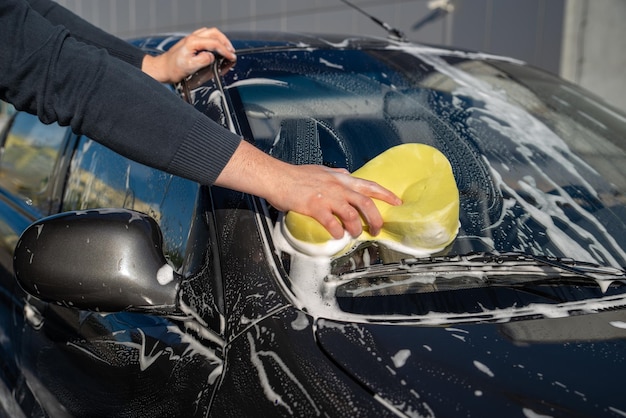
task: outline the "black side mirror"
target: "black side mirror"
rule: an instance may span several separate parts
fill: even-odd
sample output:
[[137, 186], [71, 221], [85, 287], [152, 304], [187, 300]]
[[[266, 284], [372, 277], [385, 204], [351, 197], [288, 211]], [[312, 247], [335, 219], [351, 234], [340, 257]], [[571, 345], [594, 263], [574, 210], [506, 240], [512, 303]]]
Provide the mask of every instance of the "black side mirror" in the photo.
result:
[[162, 251], [162, 235], [159, 227], [153, 219], [138, 212], [122, 209], [101, 209], [63, 213], [39, 220], [25, 230], [17, 243], [14, 255], [14, 269], [18, 282], [26, 292], [45, 301], [87, 310], [107, 312], [124, 311], [138, 311], [150, 313], [163, 313], [175, 311], [180, 278], [167, 263]]

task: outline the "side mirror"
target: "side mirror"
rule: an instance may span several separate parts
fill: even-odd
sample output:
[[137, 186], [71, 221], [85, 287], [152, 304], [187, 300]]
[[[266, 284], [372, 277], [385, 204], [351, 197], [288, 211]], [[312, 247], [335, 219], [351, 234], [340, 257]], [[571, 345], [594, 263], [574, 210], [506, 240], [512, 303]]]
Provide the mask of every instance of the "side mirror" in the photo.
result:
[[161, 230], [152, 218], [134, 211], [122, 209], [99, 209], [64, 213], [45, 218], [34, 223], [23, 232], [16, 246], [14, 257], [14, 269], [18, 282], [26, 292], [45, 301], [87, 310], [107, 312], [126, 311], [139, 311], [149, 313], [160, 313], [173, 312], [176, 308], [177, 295], [180, 278], [167, 263], [163, 254]]

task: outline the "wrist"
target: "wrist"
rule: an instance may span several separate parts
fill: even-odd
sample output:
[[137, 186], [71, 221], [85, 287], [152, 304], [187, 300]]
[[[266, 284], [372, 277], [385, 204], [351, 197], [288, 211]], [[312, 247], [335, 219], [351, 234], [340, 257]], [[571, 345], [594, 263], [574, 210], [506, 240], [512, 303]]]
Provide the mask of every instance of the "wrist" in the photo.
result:
[[166, 71], [162, 71], [165, 67], [161, 61], [163, 60], [162, 56], [154, 56], [147, 54], [143, 57], [142, 63], [141, 70], [148, 75], [157, 81], [164, 83], [171, 83], [172, 81], [168, 75]]
[[264, 153], [244, 140], [240, 144], [228, 163], [219, 175], [215, 184], [259, 196], [271, 201], [276, 200], [276, 197], [281, 195], [282, 182], [277, 179], [288, 177], [288, 173], [291, 166]]

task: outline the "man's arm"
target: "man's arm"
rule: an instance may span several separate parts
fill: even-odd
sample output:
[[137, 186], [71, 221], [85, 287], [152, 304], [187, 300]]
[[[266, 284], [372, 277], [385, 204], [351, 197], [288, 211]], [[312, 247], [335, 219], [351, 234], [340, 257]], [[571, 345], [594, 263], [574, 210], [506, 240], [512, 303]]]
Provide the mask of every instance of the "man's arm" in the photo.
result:
[[107, 50], [110, 55], [122, 60], [138, 68], [141, 68], [145, 53], [140, 49], [119, 38], [112, 35], [93, 25], [54, 1], [50, 0], [25, 0], [31, 5], [32, 9], [44, 17], [54, 26], [63, 26], [70, 32], [71, 36], [82, 42]]
[[216, 28], [201, 28], [182, 39], [163, 54], [155, 56], [149, 55], [132, 45], [110, 34], [91, 24], [64, 7], [51, 0], [27, 0], [33, 9], [44, 17], [53, 25], [59, 25], [65, 27], [73, 38], [85, 43], [104, 49], [112, 56], [122, 60], [140, 69], [158, 81], [165, 83], [177, 83], [187, 76], [211, 64], [215, 59], [211, 51], [215, 51], [231, 62], [236, 60], [235, 50], [226, 36]]
[[213, 183], [236, 149], [241, 139], [216, 124], [136, 68], [118, 59], [114, 59], [103, 49], [83, 43], [72, 37], [64, 26], [55, 26], [29, 7], [25, 0], [2, 0], [0, 7], [0, 96], [17, 108], [37, 115], [45, 123], [57, 122], [63, 125], [70, 125], [74, 132], [86, 135], [130, 159], [205, 184]]
[[102, 49], [79, 42], [63, 27], [55, 26], [30, 8], [24, 0], [3, 0], [0, 5], [0, 98], [13, 104], [17, 109], [36, 114], [46, 123], [58, 122], [63, 125], [70, 125], [75, 132], [86, 135], [130, 159], [205, 184], [215, 184], [258, 195], [282, 210], [292, 210], [313, 216], [336, 237], [342, 235], [344, 225], [350, 234], [358, 235], [362, 229], [359, 214], [369, 223], [371, 233], [375, 235], [383, 223], [371, 197], [379, 198], [391, 204], [399, 204], [399, 199], [390, 192], [374, 183], [352, 178], [347, 173], [318, 166], [293, 166], [274, 159], [213, 122], [133, 66], [111, 57]]

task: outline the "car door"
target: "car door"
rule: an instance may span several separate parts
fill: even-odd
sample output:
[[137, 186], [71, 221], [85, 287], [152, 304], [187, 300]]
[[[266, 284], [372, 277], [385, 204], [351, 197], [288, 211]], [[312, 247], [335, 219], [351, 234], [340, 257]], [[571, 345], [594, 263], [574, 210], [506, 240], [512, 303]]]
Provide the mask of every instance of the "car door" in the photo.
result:
[[[45, 200], [48, 210], [26, 218], [15, 230], [13, 241], [5, 245], [8, 261], [20, 232], [36, 219], [51, 213], [74, 211], [79, 214], [91, 209], [122, 208], [143, 212], [156, 220], [162, 233], [165, 255], [170, 265], [183, 279], [180, 284], [180, 311], [166, 317], [159, 313], [113, 312], [104, 313], [77, 309], [66, 303], [46, 303], [24, 293], [15, 285], [5, 293], [20, 302], [23, 314], [18, 326], [7, 325], [13, 334], [7, 339], [14, 342], [15, 369], [20, 373], [23, 388], [29, 388], [30, 403], [19, 402], [27, 415], [58, 416], [206, 416], [223, 368], [223, 318], [218, 254], [213, 249], [216, 238], [216, 222], [213, 213], [210, 188], [133, 162], [87, 138], [71, 136], [68, 149], [55, 168], [58, 173], [50, 198]], [[218, 111], [217, 119], [222, 122], [223, 111]], [[31, 197], [30, 206], [38, 206], [37, 201]], [[6, 272], [13, 284], [12, 272]]]
[[22, 368], [32, 386], [38, 388], [36, 396], [44, 405], [46, 412], [54, 416], [67, 411], [73, 416], [159, 416], [177, 414], [188, 416], [200, 414], [207, 408], [221, 369], [220, 337], [210, 329], [211, 320], [196, 321], [196, 316], [219, 318], [212, 303], [202, 303], [202, 314], [193, 302], [197, 296], [208, 302], [207, 277], [211, 270], [204, 264], [209, 241], [206, 223], [207, 190], [196, 183], [135, 163], [82, 136], [77, 141], [71, 156], [60, 211], [82, 211], [94, 208], [125, 208], [145, 213], [157, 221], [162, 231], [165, 254], [170, 266], [185, 278], [181, 287], [186, 311], [172, 316], [126, 312], [101, 313], [52, 304], [39, 309], [39, 325], [23, 327], [18, 337], [22, 342], [20, 356]]
[[1, 360], [0, 380], [15, 397], [21, 399], [21, 408], [27, 411], [37, 410], [37, 404], [21, 370], [19, 356], [21, 345], [16, 333], [31, 319], [36, 327], [38, 321], [36, 313], [44, 304], [35, 300], [32, 304], [24, 303], [28, 298], [15, 282], [12, 265], [14, 248], [20, 234], [33, 221], [52, 212], [59, 196], [58, 185], [59, 172], [63, 172], [61, 157], [71, 137], [69, 129], [55, 125], [45, 125], [38, 120], [36, 116], [25, 113], [14, 113], [8, 104], [2, 103], [2, 126], [0, 126], [2, 149], [0, 160], [0, 356]]

